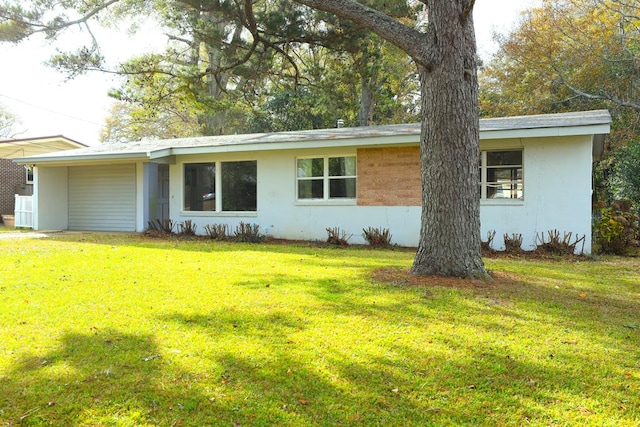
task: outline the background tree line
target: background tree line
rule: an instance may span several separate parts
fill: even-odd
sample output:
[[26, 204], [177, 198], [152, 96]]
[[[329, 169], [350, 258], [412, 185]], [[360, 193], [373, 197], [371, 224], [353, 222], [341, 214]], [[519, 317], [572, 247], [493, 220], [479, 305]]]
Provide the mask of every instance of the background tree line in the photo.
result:
[[634, 0], [543, 0], [539, 7], [528, 10], [522, 17], [519, 25], [508, 34], [499, 36], [500, 49], [480, 72], [480, 107], [482, 116], [491, 117], [510, 115], [562, 112], [605, 108], [611, 112], [613, 119], [612, 133], [608, 136], [605, 157], [595, 168], [596, 202], [609, 203], [614, 199], [628, 198], [636, 204], [636, 210], [640, 205], [640, 3]]

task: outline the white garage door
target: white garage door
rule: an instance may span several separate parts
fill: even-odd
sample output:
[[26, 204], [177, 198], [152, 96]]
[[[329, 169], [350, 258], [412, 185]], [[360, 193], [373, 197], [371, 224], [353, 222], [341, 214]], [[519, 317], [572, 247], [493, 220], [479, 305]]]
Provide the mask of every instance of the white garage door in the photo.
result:
[[135, 164], [81, 167], [69, 167], [69, 230], [124, 231], [135, 231], [136, 215], [136, 175]]

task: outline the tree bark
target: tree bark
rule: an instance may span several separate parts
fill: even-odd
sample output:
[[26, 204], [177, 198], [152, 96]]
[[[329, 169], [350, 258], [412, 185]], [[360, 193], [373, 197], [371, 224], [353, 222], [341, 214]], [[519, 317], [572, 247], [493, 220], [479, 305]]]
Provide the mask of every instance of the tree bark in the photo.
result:
[[422, 189], [422, 212], [419, 245], [412, 269], [413, 274], [461, 277], [489, 278], [482, 261], [480, 249], [479, 182], [479, 116], [476, 48], [472, 12], [475, 0], [420, 0], [427, 8], [429, 22], [425, 32], [408, 27], [377, 10], [369, 8], [354, 0], [294, 0], [299, 3], [349, 19], [372, 31], [409, 54], [417, 65], [421, 81], [422, 113], [421, 155]]
[[371, 126], [373, 122], [373, 113], [375, 106], [375, 96], [374, 92], [371, 88], [372, 85], [370, 77], [363, 75], [361, 77], [361, 91], [360, 106], [358, 116], [358, 120], [359, 126]]
[[422, 176], [422, 214], [419, 246], [412, 269], [413, 274], [429, 274], [447, 276], [488, 278], [480, 253], [480, 226], [478, 186], [479, 180], [479, 124], [478, 91], [475, 36], [471, 14], [465, 19], [459, 19], [462, 1], [431, 1], [429, 12], [430, 25], [428, 30], [433, 32], [440, 61], [428, 69], [419, 65], [422, 100], [421, 168]]

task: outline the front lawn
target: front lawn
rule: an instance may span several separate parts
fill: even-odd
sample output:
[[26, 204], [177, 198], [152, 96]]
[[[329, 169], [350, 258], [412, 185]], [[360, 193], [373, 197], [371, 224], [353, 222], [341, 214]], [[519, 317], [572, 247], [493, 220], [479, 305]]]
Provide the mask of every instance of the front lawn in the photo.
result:
[[497, 279], [489, 284], [435, 279], [419, 284], [403, 273], [410, 266], [413, 254], [407, 251], [319, 248], [308, 245], [256, 245], [149, 239], [139, 235], [77, 234], [38, 239], [0, 239], [0, 426], [48, 425], [81, 426], [519, 426], [638, 426], [640, 422], [640, 262], [636, 259], [610, 258], [576, 261], [548, 261], [504, 258], [485, 260]]

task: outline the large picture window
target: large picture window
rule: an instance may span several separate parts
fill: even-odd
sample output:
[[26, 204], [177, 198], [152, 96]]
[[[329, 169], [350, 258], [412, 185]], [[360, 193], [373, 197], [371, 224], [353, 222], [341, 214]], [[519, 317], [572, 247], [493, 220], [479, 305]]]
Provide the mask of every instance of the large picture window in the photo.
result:
[[480, 158], [481, 196], [482, 199], [523, 199], [523, 163], [522, 150], [513, 150], [509, 151], [483, 151]]
[[212, 212], [221, 211], [257, 211], [257, 161], [236, 161], [234, 162], [192, 163], [184, 165], [184, 211], [208, 211]]
[[297, 196], [298, 200], [311, 200], [352, 199], [356, 198], [356, 156], [328, 157], [300, 158], [297, 159]]

